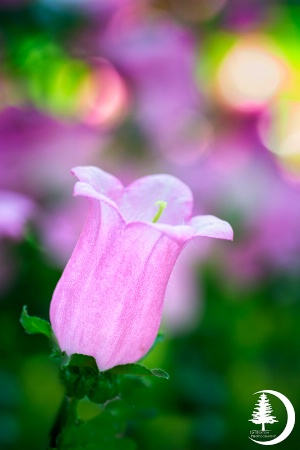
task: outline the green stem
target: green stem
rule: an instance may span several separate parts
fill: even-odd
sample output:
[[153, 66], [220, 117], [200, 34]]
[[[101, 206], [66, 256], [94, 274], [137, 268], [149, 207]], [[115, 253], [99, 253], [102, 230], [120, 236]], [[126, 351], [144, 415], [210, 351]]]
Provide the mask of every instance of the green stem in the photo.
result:
[[49, 443], [50, 448], [56, 448], [57, 443], [57, 439], [62, 430], [63, 427], [65, 426], [68, 409], [67, 397], [64, 397], [60, 407], [57, 414], [55, 421], [52, 428], [50, 432]]
[[59, 447], [57, 447], [58, 444], [57, 439], [61, 434], [64, 428], [71, 426], [78, 421], [77, 413], [78, 399], [74, 398], [67, 397], [65, 396], [63, 400], [50, 434], [49, 444], [50, 448], [55, 448], [59, 449], [63, 443], [63, 437], [60, 443]]
[[74, 397], [70, 398], [68, 398], [68, 414], [66, 424], [66, 426], [70, 426], [77, 423], [78, 419], [77, 412], [77, 408], [79, 400]]

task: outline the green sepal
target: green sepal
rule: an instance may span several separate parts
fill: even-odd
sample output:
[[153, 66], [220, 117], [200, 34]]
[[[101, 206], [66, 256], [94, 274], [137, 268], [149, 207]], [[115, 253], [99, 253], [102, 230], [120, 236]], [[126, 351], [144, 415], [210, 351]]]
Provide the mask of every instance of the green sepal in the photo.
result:
[[119, 385], [117, 377], [111, 374], [103, 373], [99, 373], [98, 376], [94, 379], [94, 383], [91, 385], [89, 390], [87, 394], [88, 398], [93, 402], [98, 404], [102, 404], [111, 399], [116, 398], [119, 394]]
[[79, 354], [73, 354], [61, 367], [61, 379], [66, 388], [66, 396], [81, 399], [86, 396], [93, 402], [101, 404], [119, 396], [120, 385], [118, 375], [152, 376], [168, 379], [169, 375], [162, 369], [149, 369], [139, 364], [131, 364], [116, 366], [108, 371], [102, 372], [98, 370], [96, 362], [93, 357]]
[[149, 369], [142, 365], [138, 364], [127, 364], [125, 365], [121, 365], [113, 367], [113, 368], [106, 372], [106, 373], [130, 375], [143, 376], [154, 376], [163, 378], [168, 379], [170, 378], [168, 373], [161, 369]]
[[61, 379], [66, 388], [66, 392], [67, 396], [80, 399], [86, 396], [93, 402], [101, 404], [116, 397], [118, 394], [118, 381], [116, 375], [106, 372], [100, 372], [98, 369], [94, 358], [90, 356], [78, 354], [73, 354], [66, 363], [66, 364], [61, 367]]
[[88, 368], [92, 371], [96, 373], [99, 372], [96, 362], [94, 358], [90, 356], [76, 353], [71, 355], [69, 360], [67, 364], [69, 366], [71, 366], [83, 368]]
[[42, 334], [49, 338], [51, 338], [52, 332], [51, 326], [49, 322], [45, 320], [38, 317], [28, 315], [27, 308], [28, 307], [24, 306], [21, 314], [20, 321], [23, 327], [27, 333], [32, 334]]

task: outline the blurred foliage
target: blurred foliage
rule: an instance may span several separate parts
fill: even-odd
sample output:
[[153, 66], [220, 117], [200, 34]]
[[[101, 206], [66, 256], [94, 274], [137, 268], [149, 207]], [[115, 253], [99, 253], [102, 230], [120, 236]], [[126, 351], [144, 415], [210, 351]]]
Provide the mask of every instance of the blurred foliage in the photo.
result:
[[[194, 332], [160, 343], [142, 363], [150, 367], [155, 363], [165, 368], [171, 375], [170, 381], [126, 378], [122, 387], [123, 399], [109, 404], [105, 414], [96, 411], [95, 421], [112, 428], [112, 433], [118, 433], [118, 416], [127, 437], [118, 448], [127, 449], [135, 448], [130, 440], [137, 441], [137, 448], [165, 450], [234, 448], [240, 442], [246, 450], [254, 445], [246, 438], [249, 430], [248, 420], [251, 416], [255, 400], [253, 393], [264, 388], [271, 388], [283, 393], [291, 399], [296, 411], [300, 404], [300, 395], [298, 387], [300, 372], [299, 352], [300, 347], [298, 278], [287, 274], [279, 274], [266, 278], [259, 286], [238, 290], [217, 272], [211, 263], [201, 267], [202, 286], [206, 302], [201, 325]], [[52, 427], [63, 397], [63, 389], [60, 383], [56, 363], [48, 359], [49, 349], [45, 337], [25, 335], [19, 323], [19, 317], [25, 293], [31, 310], [47, 318], [49, 299], [60, 273], [45, 261], [42, 254], [26, 242], [16, 246], [12, 250], [18, 254], [20, 270], [14, 286], [8, 291], [1, 302], [0, 329], [2, 370], [0, 374], [1, 392], [1, 448], [13, 449], [26, 448], [31, 450], [45, 448]], [[89, 428], [88, 424], [65, 439], [83, 443]], [[86, 420], [95, 414], [92, 404], [85, 400], [79, 408]], [[298, 440], [297, 433], [292, 433], [280, 448], [296, 448]], [[275, 409], [280, 411], [280, 405]]]

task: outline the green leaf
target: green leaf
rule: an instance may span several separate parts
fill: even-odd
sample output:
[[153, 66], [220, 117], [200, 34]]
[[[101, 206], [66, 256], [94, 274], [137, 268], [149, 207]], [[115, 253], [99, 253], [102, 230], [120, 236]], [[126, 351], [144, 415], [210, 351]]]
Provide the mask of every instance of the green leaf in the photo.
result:
[[27, 307], [25, 306], [24, 305], [20, 320], [21, 323], [26, 332], [30, 334], [42, 334], [50, 338], [52, 333], [51, 327], [49, 322], [40, 318], [33, 316], [29, 316], [27, 312]]
[[168, 379], [170, 378], [170, 375], [162, 369], [157, 368], [155, 369], [151, 369], [152, 375], [156, 376], [157, 377]]
[[149, 369], [139, 364], [125, 364], [127, 365], [122, 365], [116, 366], [108, 371], [109, 372], [113, 374], [126, 374], [140, 376], [154, 376], [169, 379], [169, 376], [164, 370], [160, 369]]
[[58, 362], [63, 364], [68, 358], [66, 352], [62, 352], [54, 343], [53, 346], [52, 350], [50, 354], [50, 358], [53, 360], [58, 361]]

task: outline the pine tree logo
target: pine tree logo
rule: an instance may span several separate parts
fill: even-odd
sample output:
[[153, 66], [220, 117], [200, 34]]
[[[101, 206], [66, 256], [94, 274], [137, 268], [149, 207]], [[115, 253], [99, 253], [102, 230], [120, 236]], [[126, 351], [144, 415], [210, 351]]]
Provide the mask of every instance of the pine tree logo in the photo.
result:
[[274, 422], [278, 422], [278, 420], [276, 420], [276, 416], [271, 415], [272, 411], [273, 411], [268, 398], [266, 394], [264, 393], [262, 394], [261, 394], [252, 414], [253, 418], [248, 420], [256, 424], [262, 424], [262, 431], [265, 431], [265, 424], [273, 424]]

